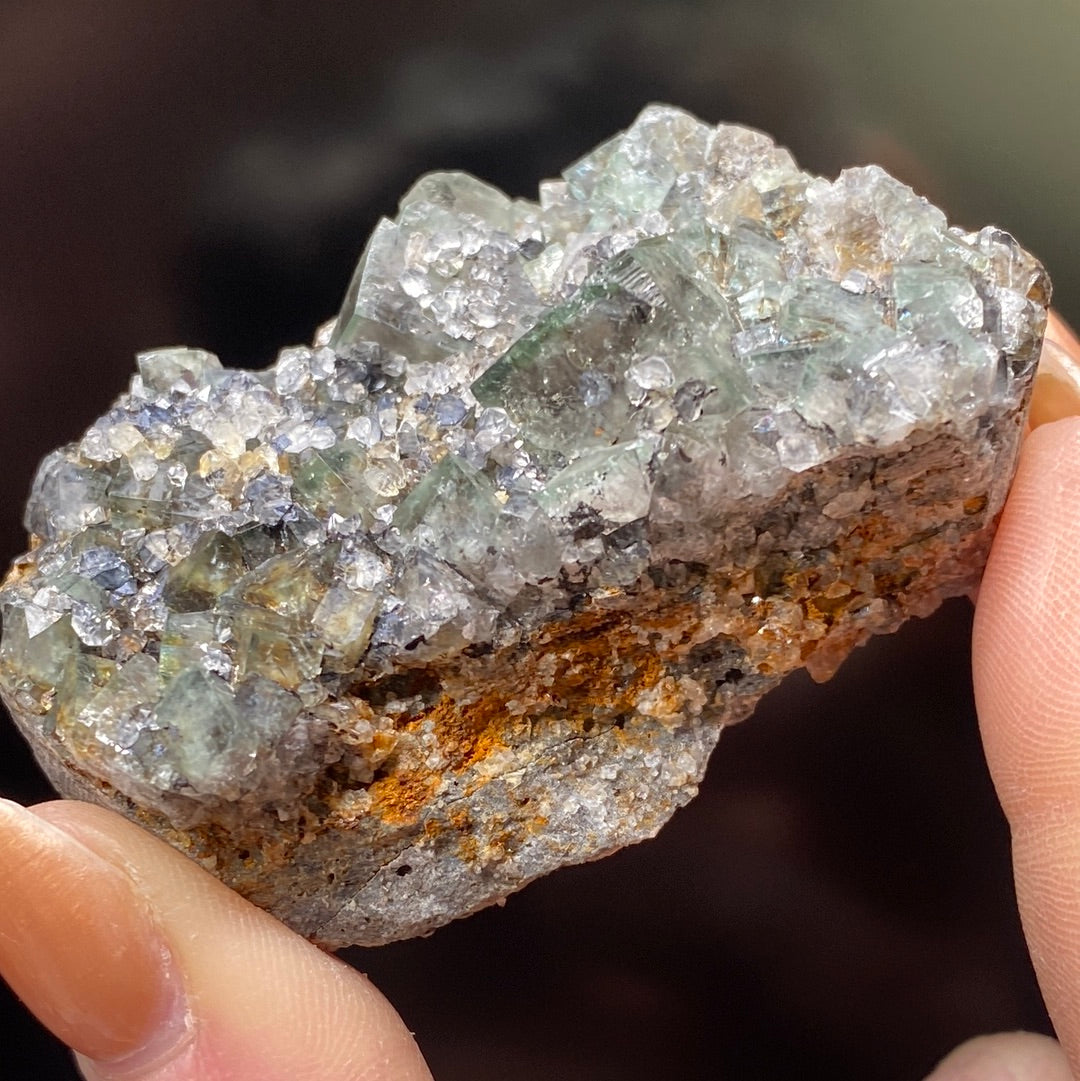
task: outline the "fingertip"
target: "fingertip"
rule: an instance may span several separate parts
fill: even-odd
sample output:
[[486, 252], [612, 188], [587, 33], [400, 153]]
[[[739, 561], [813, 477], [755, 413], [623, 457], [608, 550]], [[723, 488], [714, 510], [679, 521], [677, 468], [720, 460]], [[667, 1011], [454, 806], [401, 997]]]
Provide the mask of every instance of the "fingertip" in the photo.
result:
[[145, 899], [124, 871], [14, 802], [0, 801], [0, 972], [28, 1007], [65, 1043], [100, 1060], [113, 1062], [170, 1051], [185, 1035], [179, 976]]
[[189, 1011], [191, 1038], [172, 1056], [135, 1071], [79, 1059], [85, 1075], [95, 1081], [256, 1081], [332, 1081], [361, 1078], [370, 1081], [430, 1081], [430, 1075], [413, 1038], [391, 1006], [364, 976], [302, 939], [222, 885], [193, 862], [114, 813], [85, 804], [67, 801], [34, 807], [35, 814], [129, 876], [146, 899], [180, 972]]
[[929, 1076], [926, 1081], [1071, 1081], [1072, 1076], [1062, 1049], [1056, 1041], [1046, 1036], [1024, 1032], [1015, 1032], [976, 1037], [961, 1045], [943, 1059]]
[[1080, 414], [1080, 341], [1072, 330], [1056, 312], [1050, 312], [1038, 368], [1035, 377], [1028, 421], [1030, 430], [1067, 417]]

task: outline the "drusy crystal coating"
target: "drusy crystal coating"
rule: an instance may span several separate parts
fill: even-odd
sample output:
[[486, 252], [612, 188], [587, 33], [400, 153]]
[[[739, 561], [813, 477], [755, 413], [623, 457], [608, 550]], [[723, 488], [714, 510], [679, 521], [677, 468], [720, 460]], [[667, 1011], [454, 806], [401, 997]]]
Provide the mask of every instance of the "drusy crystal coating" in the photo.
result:
[[202, 349], [168, 348], [142, 354], [129, 390], [82, 437], [41, 463], [25, 519], [31, 545], [4, 582], [0, 685], [7, 706], [60, 791], [113, 805], [160, 833], [305, 934], [328, 944], [375, 943], [426, 931], [502, 897], [539, 875], [651, 835], [693, 794], [722, 726], [747, 714], [764, 691], [801, 664], [824, 679], [855, 644], [975, 584], [1012, 472], [1050, 291], [1043, 268], [998, 228], [968, 234], [878, 167], [850, 169], [833, 182], [807, 175], [763, 134], [656, 106], [524, 202], [460, 172], [424, 176], [372, 234], [337, 319], [261, 373], [228, 369]]

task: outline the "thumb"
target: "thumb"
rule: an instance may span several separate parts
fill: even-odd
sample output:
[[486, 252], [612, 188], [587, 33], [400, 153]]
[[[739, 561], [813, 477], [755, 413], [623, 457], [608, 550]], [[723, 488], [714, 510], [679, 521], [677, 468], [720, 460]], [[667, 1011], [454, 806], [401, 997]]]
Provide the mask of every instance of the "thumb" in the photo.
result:
[[976, 614], [974, 645], [975, 690], [988, 763], [1011, 828], [1017, 898], [1031, 954], [1049, 1012], [1074, 1071], [1080, 1076], [1080, 574], [1080, 420], [1070, 417], [1039, 427], [1028, 439], [983, 582]]
[[88, 1081], [339, 1081], [420, 1081], [431, 1078], [414, 1042], [393, 1009], [364, 977], [302, 939], [222, 885], [194, 863], [114, 813], [76, 802], [47, 803], [30, 810], [0, 799], [0, 972], [41, 1020], [74, 1051]]

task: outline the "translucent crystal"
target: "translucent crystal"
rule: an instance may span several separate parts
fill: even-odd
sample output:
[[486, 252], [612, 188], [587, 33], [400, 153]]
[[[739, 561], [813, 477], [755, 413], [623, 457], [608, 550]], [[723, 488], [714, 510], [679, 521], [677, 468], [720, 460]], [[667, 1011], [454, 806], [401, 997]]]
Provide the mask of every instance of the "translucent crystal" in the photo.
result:
[[730, 362], [726, 333], [731, 325], [724, 302], [695, 279], [693, 252], [671, 238], [646, 241], [616, 258], [587, 280], [571, 301], [556, 308], [473, 383], [472, 392], [482, 405], [502, 407], [521, 426], [523, 434], [539, 448], [554, 449], [586, 443], [610, 444], [628, 432], [628, 424], [645, 400], [644, 391], [670, 388], [691, 378], [704, 378], [727, 399], [740, 379]]
[[143, 352], [137, 356], [137, 364], [144, 388], [152, 394], [167, 394], [174, 391], [186, 393], [201, 385], [209, 383], [215, 373], [221, 371], [221, 364], [216, 356], [201, 349], [189, 349], [184, 347]]
[[571, 465], [554, 476], [540, 495], [541, 506], [553, 516], [568, 519], [578, 512], [593, 512], [609, 523], [625, 524], [647, 516], [651, 493], [648, 466], [654, 447], [643, 439], [606, 448], [599, 448], [585, 452]]

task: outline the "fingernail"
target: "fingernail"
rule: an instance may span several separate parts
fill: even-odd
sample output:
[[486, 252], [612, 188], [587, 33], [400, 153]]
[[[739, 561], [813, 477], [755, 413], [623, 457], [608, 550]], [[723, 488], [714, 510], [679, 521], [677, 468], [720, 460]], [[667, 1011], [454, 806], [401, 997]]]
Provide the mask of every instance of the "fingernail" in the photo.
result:
[[0, 973], [26, 1005], [58, 1038], [89, 1059], [107, 1066], [109, 1076], [137, 1075], [149, 1064], [164, 1060], [187, 1042], [188, 1021], [182, 986], [166, 944], [157, 929], [147, 903], [130, 876], [64, 832], [14, 803], [0, 798]]
[[1029, 422], [1032, 428], [1070, 416], [1080, 415], [1080, 363], [1073, 353], [1055, 341], [1047, 339], [1044, 344], [1035, 380], [1029, 417]]

